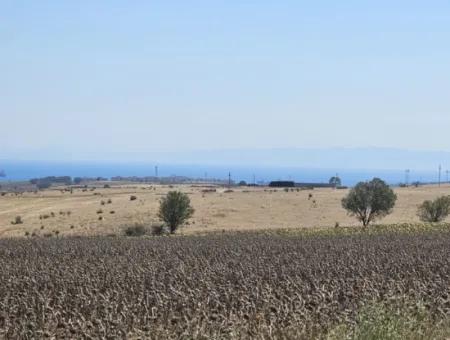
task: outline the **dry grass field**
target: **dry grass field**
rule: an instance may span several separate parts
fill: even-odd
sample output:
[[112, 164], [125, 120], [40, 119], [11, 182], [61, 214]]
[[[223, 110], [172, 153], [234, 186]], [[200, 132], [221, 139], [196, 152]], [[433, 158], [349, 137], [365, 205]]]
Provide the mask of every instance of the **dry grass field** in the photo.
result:
[[[36, 193], [10, 194], [0, 197], [0, 237], [8, 237], [23, 236], [34, 233], [41, 236], [58, 233], [62, 235], [104, 235], [120, 233], [124, 226], [136, 223], [154, 224], [159, 222], [156, 214], [160, 198], [170, 190], [179, 190], [188, 194], [196, 211], [189, 224], [181, 229], [181, 233], [190, 234], [208, 231], [265, 229], [274, 228], [296, 228], [334, 226], [337, 222], [342, 226], [359, 225], [354, 218], [348, 216], [341, 206], [340, 200], [349, 191], [326, 189], [304, 190], [297, 191], [268, 188], [233, 188], [233, 192], [227, 192], [226, 188], [216, 188], [216, 192], [205, 192], [206, 187], [186, 185], [170, 186], [135, 184], [116, 184], [107, 189], [97, 183], [97, 188], [75, 189], [71, 193], [60, 188], [54, 188]], [[424, 186], [417, 188], [397, 188], [398, 201], [393, 213], [384, 219], [382, 223], [410, 223], [419, 221], [416, 215], [417, 206], [424, 200], [450, 193], [450, 186]], [[22, 217], [23, 224], [12, 224], [17, 215]], [[131, 195], [137, 196], [135, 201], [130, 200]]]

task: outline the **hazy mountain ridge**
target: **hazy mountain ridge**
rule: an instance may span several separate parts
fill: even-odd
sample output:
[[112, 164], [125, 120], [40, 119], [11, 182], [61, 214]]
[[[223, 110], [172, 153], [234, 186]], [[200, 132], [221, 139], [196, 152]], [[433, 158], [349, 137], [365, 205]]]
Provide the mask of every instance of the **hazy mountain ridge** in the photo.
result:
[[368, 169], [399, 170], [403, 169], [426, 170], [438, 169], [440, 164], [443, 170], [450, 168], [450, 152], [444, 151], [409, 150], [390, 148], [381, 148], [369, 147], [367, 148], [320, 148], [315, 149], [299, 148], [253, 149], [244, 149], [204, 150], [168, 152], [104, 152], [82, 153], [56, 152], [11, 153], [4, 155], [0, 154], [0, 159], [17, 160], [47, 160], [60, 161], [137, 162], [158, 164], [159, 163], [182, 164], [198, 164], [224, 166], [292, 167], [334, 169]]

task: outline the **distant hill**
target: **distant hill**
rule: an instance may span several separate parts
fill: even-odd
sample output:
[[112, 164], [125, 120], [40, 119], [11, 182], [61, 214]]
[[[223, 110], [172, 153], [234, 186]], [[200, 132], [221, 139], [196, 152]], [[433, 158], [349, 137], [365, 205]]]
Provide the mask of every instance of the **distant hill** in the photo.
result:
[[335, 168], [344, 169], [377, 169], [392, 170], [407, 169], [426, 170], [437, 169], [440, 163], [444, 169], [450, 169], [450, 152], [440, 151], [424, 151], [383, 148], [327, 148], [317, 149], [286, 148], [282, 149], [253, 149], [231, 150], [207, 150], [176, 152], [164, 152], [110, 154], [103, 156], [116, 160], [137, 160], [176, 164], [198, 164], [221, 165], [286, 167], [318, 168], [331, 169]]
[[429, 151], [407, 150], [391, 148], [323, 148], [319, 149], [295, 148], [206, 150], [169, 152], [114, 152], [74, 153], [68, 158], [62, 154], [48, 152], [37, 157], [35, 152], [28, 158], [26, 154], [16, 155], [11, 154], [5, 155], [0, 154], [0, 159], [22, 160], [82, 161], [142, 162], [157, 164], [196, 164], [220, 166], [247, 166], [270, 167], [295, 167], [320, 169], [366, 169], [401, 170], [405, 169], [426, 170], [436, 170], [441, 163], [443, 170], [450, 169], [450, 152], [442, 151]]

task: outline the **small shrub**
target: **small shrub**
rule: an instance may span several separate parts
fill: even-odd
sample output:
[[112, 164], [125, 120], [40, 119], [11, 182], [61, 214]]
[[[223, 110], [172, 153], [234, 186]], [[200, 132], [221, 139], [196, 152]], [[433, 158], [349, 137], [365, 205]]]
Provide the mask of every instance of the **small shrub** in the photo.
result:
[[164, 224], [154, 224], [156, 225], [152, 225], [151, 230], [151, 234], [154, 236], [159, 236], [163, 235], [167, 233], [167, 229]]
[[47, 238], [49, 238], [53, 236], [53, 234], [51, 233], [44, 233], [43, 236]]
[[74, 229], [75, 228], [73, 224], [72, 226], [71, 224], [70, 229]]
[[102, 200], [101, 203], [102, 206], [105, 205], [105, 201]]
[[27, 237], [31, 235], [30, 234], [27, 230], [25, 233], [26, 238]]
[[101, 210], [100, 208], [99, 211], [98, 209], [96, 213], [98, 214], [102, 214], [103, 212], [102, 208]]
[[308, 196], [308, 200], [311, 200], [313, 198], [313, 194], [311, 193], [309, 193]]
[[133, 201], [137, 199], [137, 197], [133, 195], [130, 196], [130, 201]]
[[16, 216], [14, 221], [13, 221], [10, 223], [14, 225], [23, 224], [23, 221], [21, 216]]
[[427, 200], [422, 203], [418, 208], [417, 214], [422, 221], [434, 223], [443, 221], [450, 213], [450, 196], [443, 196], [431, 201]]
[[51, 217], [55, 218], [53, 217], [55, 217], [55, 213], [53, 212], [50, 213]]
[[147, 234], [147, 229], [144, 225], [140, 224], [134, 224], [136, 225], [126, 227], [124, 231], [124, 234], [127, 236], [136, 237], [145, 236], [143, 235]]
[[107, 204], [112, 204], [112, 200], [110, 199], [108, 199], [107, 202]]
[[111, 209], [110, 214], [115, 214], [115, 212], [116, 211], [112, 210]]
[[104, 187], [106, 189], [110, 188], [110, 185], [109, 184], [105, 184]]
[[289, 188], [284, 188], [285, 193], [286, 192], [289, 192]]
[[98, 218], [99, 221], [102, 221], [103, 219], [102, 215], [101, 217], [100, 215]]

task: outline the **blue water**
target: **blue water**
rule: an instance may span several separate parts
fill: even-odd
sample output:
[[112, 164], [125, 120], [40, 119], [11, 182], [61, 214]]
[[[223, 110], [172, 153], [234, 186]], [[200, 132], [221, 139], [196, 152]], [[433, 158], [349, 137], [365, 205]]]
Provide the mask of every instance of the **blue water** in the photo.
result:
[[[312, 169], [288, 167], [267, 167], [217, 166], [196, 164], [190, 165], [158, 164], [158, 176], [168, 176], [175, 175], [196, 178], [208, 178], [227, 179], [230, 171], [232, 179], [236, 181], [244, 180], [253, 184], [253, 174], [257, 182], [268, 182], [272, 180], [293, 180], [299, 182], [328, 182], [329, 178], [338, 173], [342, 180], [343, 185], [352, 186], [358, 182], [378, 177], [393, 185], [405, 182], [405, 174], [403, 170], [364, 170], [342, 169]], [[15, 181], [48, 176], [96, 177], [131, 176], [154, 176], [156, 164], [144, 163], [127, 163], [63, 162], [23, 161], [0, 161], [0, 168], [6, 172], [7, 177], [3, 178], [0, 177], [0, 181]], [[411, 170], [409, 181], [432, 182], [438, 182], [438, 175], [436, 171], [417, 171]], [[442, 181], [446, 181], [446, 174], [443, 172]]]

